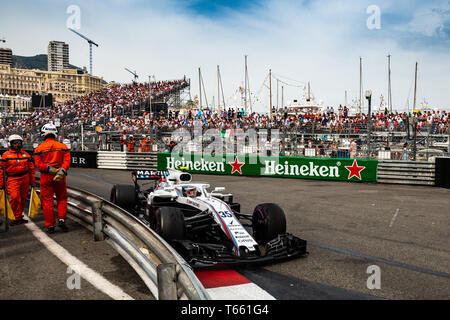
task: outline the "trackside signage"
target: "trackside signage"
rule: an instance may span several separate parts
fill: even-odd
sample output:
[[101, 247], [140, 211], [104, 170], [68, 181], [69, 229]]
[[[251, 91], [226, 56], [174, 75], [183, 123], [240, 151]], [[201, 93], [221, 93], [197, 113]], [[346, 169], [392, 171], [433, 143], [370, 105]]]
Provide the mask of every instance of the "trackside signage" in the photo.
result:
[[180, 154], [158, 153], [158, 170], [176, 169], [181, 167], [186, 169], [189, 173], [232, 175], [277, 177], [326, 180], [365, 182], [377, 182], [377, 170], [378, 160], [354, 159], [350, 159], [295, 157], [272, 157], [268, 156], [234, 155], [223, 155], [217, 156], [193, 154]]

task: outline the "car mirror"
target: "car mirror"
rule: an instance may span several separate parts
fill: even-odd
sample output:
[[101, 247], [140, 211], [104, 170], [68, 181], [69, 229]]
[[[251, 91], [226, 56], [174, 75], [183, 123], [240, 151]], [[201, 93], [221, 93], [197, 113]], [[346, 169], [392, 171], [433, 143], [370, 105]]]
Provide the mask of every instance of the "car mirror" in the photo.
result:
[[217, 187], [212, 191], [215, 192], [220, 192], [225, 191], [225, 187]]

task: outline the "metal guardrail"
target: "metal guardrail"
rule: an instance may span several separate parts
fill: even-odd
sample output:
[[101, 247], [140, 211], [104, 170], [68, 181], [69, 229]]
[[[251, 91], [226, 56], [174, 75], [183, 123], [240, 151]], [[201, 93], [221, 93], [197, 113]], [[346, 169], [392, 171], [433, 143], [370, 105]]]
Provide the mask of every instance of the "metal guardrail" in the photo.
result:
[[115, 151], [98, 151], [97, 160], [97, 167], [100, 169], [129, 169], [133, 170], [146, 168], [144, 169], [157, 170], [157, 152], [142, 153], [138, 153]]
[[156, 299], [185, 300], [210, 300], [211, 298], [186, 261], [163, 239], [141, 221], [126, 211], [108, 201], [88, 192], [76, 188], [68, 187], [68, 213], [88, 225], [93, 232], [95, 241], [107, 241], [130, 265], [137, 273], [144, 282]]
[[435, 185], [435, 163], [427, 161], [405, 161], [385, 160], [381, 160], [378, 162], [377, 179], [378, 183], [402, 184]]

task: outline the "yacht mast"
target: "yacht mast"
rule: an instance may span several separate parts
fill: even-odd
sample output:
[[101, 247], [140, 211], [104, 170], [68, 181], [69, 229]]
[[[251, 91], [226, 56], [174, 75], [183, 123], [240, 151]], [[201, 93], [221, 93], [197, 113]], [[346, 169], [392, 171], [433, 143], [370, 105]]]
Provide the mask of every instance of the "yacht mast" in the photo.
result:
[[359, 112], [361, 115], [362, 111], [363, 104], [362, 95], [363, 95], [362, 90], [363, 92], [362, 83], [362, 57], [360, 57], [360, 85], [359, 102]]
[[414, 93], [414, 98], [413, 107], [413, 111], [416, 110], [416, 100], [417, 84], [417, 74], [418, 66], [418, 62], [416, 62], [415, 69], [415, 76]]
[[387, 101], [388, 103], [388, 107], [391, 114], [392, 112], [392, 101], [391, 84], [391, 63], [390, 65], [391, 58], [390, 60], [391, 56], [390, 54], [386, 57], [388, 57], [388, 97]]
[[201, 83], [202, 85], [201, 80], [201, 71], [200, 67], [198, 68], [199, 74], [199, 107], [201, 110], [202, 106], [202, 92]]
[[271, 73], [271, 69], [269, 69], [269, 93], [270, 97], [269, 101], [270, 105], [269, 103], [270, 113], [270, 120], [272, 120], [272, 83], [271, 79], [272, 77]]
[[[247, 55], [245, 55], [245, 80], [244, 78], [245, 85], [244, 83], [245, 89], [245, 113], [252, 112], [252, 108], [251, 95], [249, 80], [248, 74], [247, 59]], [[247, 99], [247, 95], [248, 93], [248, 97]]]

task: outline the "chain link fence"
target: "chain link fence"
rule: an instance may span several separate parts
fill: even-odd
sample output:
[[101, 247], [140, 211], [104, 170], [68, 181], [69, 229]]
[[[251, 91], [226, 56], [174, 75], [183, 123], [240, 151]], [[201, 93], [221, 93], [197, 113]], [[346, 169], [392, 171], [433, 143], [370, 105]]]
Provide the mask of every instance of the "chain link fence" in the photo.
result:
[[[228, 136], [223, 129], [220, 136], [215, 138], [222, 139], [222, 144], [227, 146], [224, 152], [230, 151], [254, 155], [275, 155], [311, 157], [346, 158], [357, 158], [391, 160], [431, 161], [438, 156], [450, 156], [449, 151], [450, 147], [448, 134], [434, 133], [430, 130], [423, 129], [419, 131], [374, 131], [369, 133], [364, 126], [341, 128], [337, 131], [326, 128], [318, 128], [311, 125], [309, 126], [275, 129], [260, 128], [254, 130], [258, 138], [256, 143], [249, 143], [248, 138], [242, 146], [235, 135]], [[179, 134], [175, 134], [175, 129], [170, 130], [166, 128], [156, 128], [145, 132], [133, 131], [134, 152], [144, 152], [143, 142], [145, 138], [149, 147], [149, 151], [171, 152], [174, 145], [182, 143], [186, 152], [202, 153], [213, 140], [208, 134], [202, 138], [201, 143], [194, 141], [195, 137], [205, 133], [205, 129], [201, 132], [194, 132], [194, 128], [184, 128], [185, 133], [181, 139]], [[129, 144], [129, 135], [124, 135], [121, 131], [110, 132], [97, 133], [99, 150], [122, 151], [127, 151]]]

